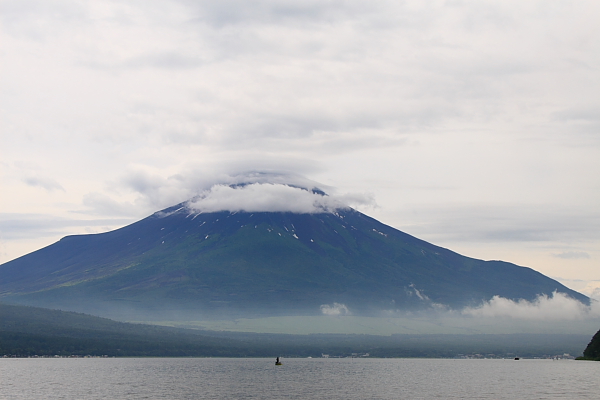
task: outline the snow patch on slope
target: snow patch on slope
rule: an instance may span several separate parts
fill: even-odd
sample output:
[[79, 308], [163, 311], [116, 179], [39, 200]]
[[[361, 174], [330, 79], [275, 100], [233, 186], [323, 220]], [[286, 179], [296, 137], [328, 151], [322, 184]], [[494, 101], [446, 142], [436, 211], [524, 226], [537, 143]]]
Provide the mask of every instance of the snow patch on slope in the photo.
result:
[[321, 311], [323, 315], [332, 316], [351, 315], [350, 311], [346, 305], [340, 303], [334, 302], [332, 305], [324, 304], [320, 306]]

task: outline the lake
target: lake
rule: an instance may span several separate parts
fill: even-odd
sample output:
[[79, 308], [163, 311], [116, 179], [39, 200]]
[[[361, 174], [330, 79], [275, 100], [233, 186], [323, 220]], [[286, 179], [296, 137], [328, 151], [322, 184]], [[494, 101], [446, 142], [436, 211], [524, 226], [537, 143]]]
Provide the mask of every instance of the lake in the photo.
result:
[[597, 399], [600, 362], [590, 362], [566, 360], [431, 359], [313, 359], [283, 358], [283, 366], [274, 366], [274, 359], [164, 358], [128, 358], [80, 359], [0, 359], [0, 397], [4, 399], [284, 399], [510, 399], [518, 398], [539, 399]]

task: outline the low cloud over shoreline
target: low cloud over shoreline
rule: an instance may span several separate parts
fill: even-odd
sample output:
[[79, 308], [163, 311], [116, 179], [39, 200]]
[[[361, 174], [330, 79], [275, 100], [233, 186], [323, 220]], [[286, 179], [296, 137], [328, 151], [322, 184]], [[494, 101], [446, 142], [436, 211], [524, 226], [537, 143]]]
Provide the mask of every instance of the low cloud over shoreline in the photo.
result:
[[589, 318], [596, 318], [600, 317], [600, 302], [593, 300], [590, 307], [562, 293], [554, 292], [551, 296], [545, 295], [541, 295], [531, 302], [526, 300], [521, 299], [516, 301], [498, 296], [495, 296], [490, 300], [484, 303], [480, 307], [466, 308], [461, 311], [462, 315], [483, 318], [507, 318], [527, 320], [564, 320], [562, 321], [583, 320]]

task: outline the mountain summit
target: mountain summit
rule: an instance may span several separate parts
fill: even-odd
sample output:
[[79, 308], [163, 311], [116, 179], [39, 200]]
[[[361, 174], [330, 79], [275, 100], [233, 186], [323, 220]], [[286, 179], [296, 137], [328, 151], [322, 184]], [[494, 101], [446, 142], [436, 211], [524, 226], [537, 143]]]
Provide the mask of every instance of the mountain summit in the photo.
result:
[[[255, 183], [224, 186], [203, 194], [187, 202], [165, 209], [126, 227], [102, 234], [68, 236], [51, 245], [0, 266], [0, 299], [4, 301], [79, 311], [101, 315], [119, 309], [134, 313], [195, 313], [199, 315], [299, 315], [332, 314], [376, 315], [403, 310], [475, 306], [496, 296], [512, 299], [534, 300], [538, 295], [560, 292], [585, 303], [588, 298], [531, 269], [500, 261], [484, 261], [466, 257], [416, 238], [377, 221], [328, 197], [320, 189]], [[286, 203], [290, 211], [265, 211], [266, 207]], [[237, 207], [246, 197], [249, 207]], [[264, 196], [264, 189], [271, 191], [272, 197]], [[263, 188], [261, 196], [252, 192]]]

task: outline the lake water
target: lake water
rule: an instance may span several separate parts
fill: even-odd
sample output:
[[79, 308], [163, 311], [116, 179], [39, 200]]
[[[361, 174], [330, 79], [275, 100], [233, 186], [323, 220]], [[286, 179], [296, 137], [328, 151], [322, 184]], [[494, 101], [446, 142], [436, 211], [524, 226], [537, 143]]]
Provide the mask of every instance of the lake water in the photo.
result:
[[283, 359], [283, 366], [274, 366], [274, 359], [123, 358], [119, 359], [0, 359], [0, 398], [5, 399], [326, 399], [513, 399], [597, 399], [599, 395], [600, 362], [536, 360], [388, 359]]

